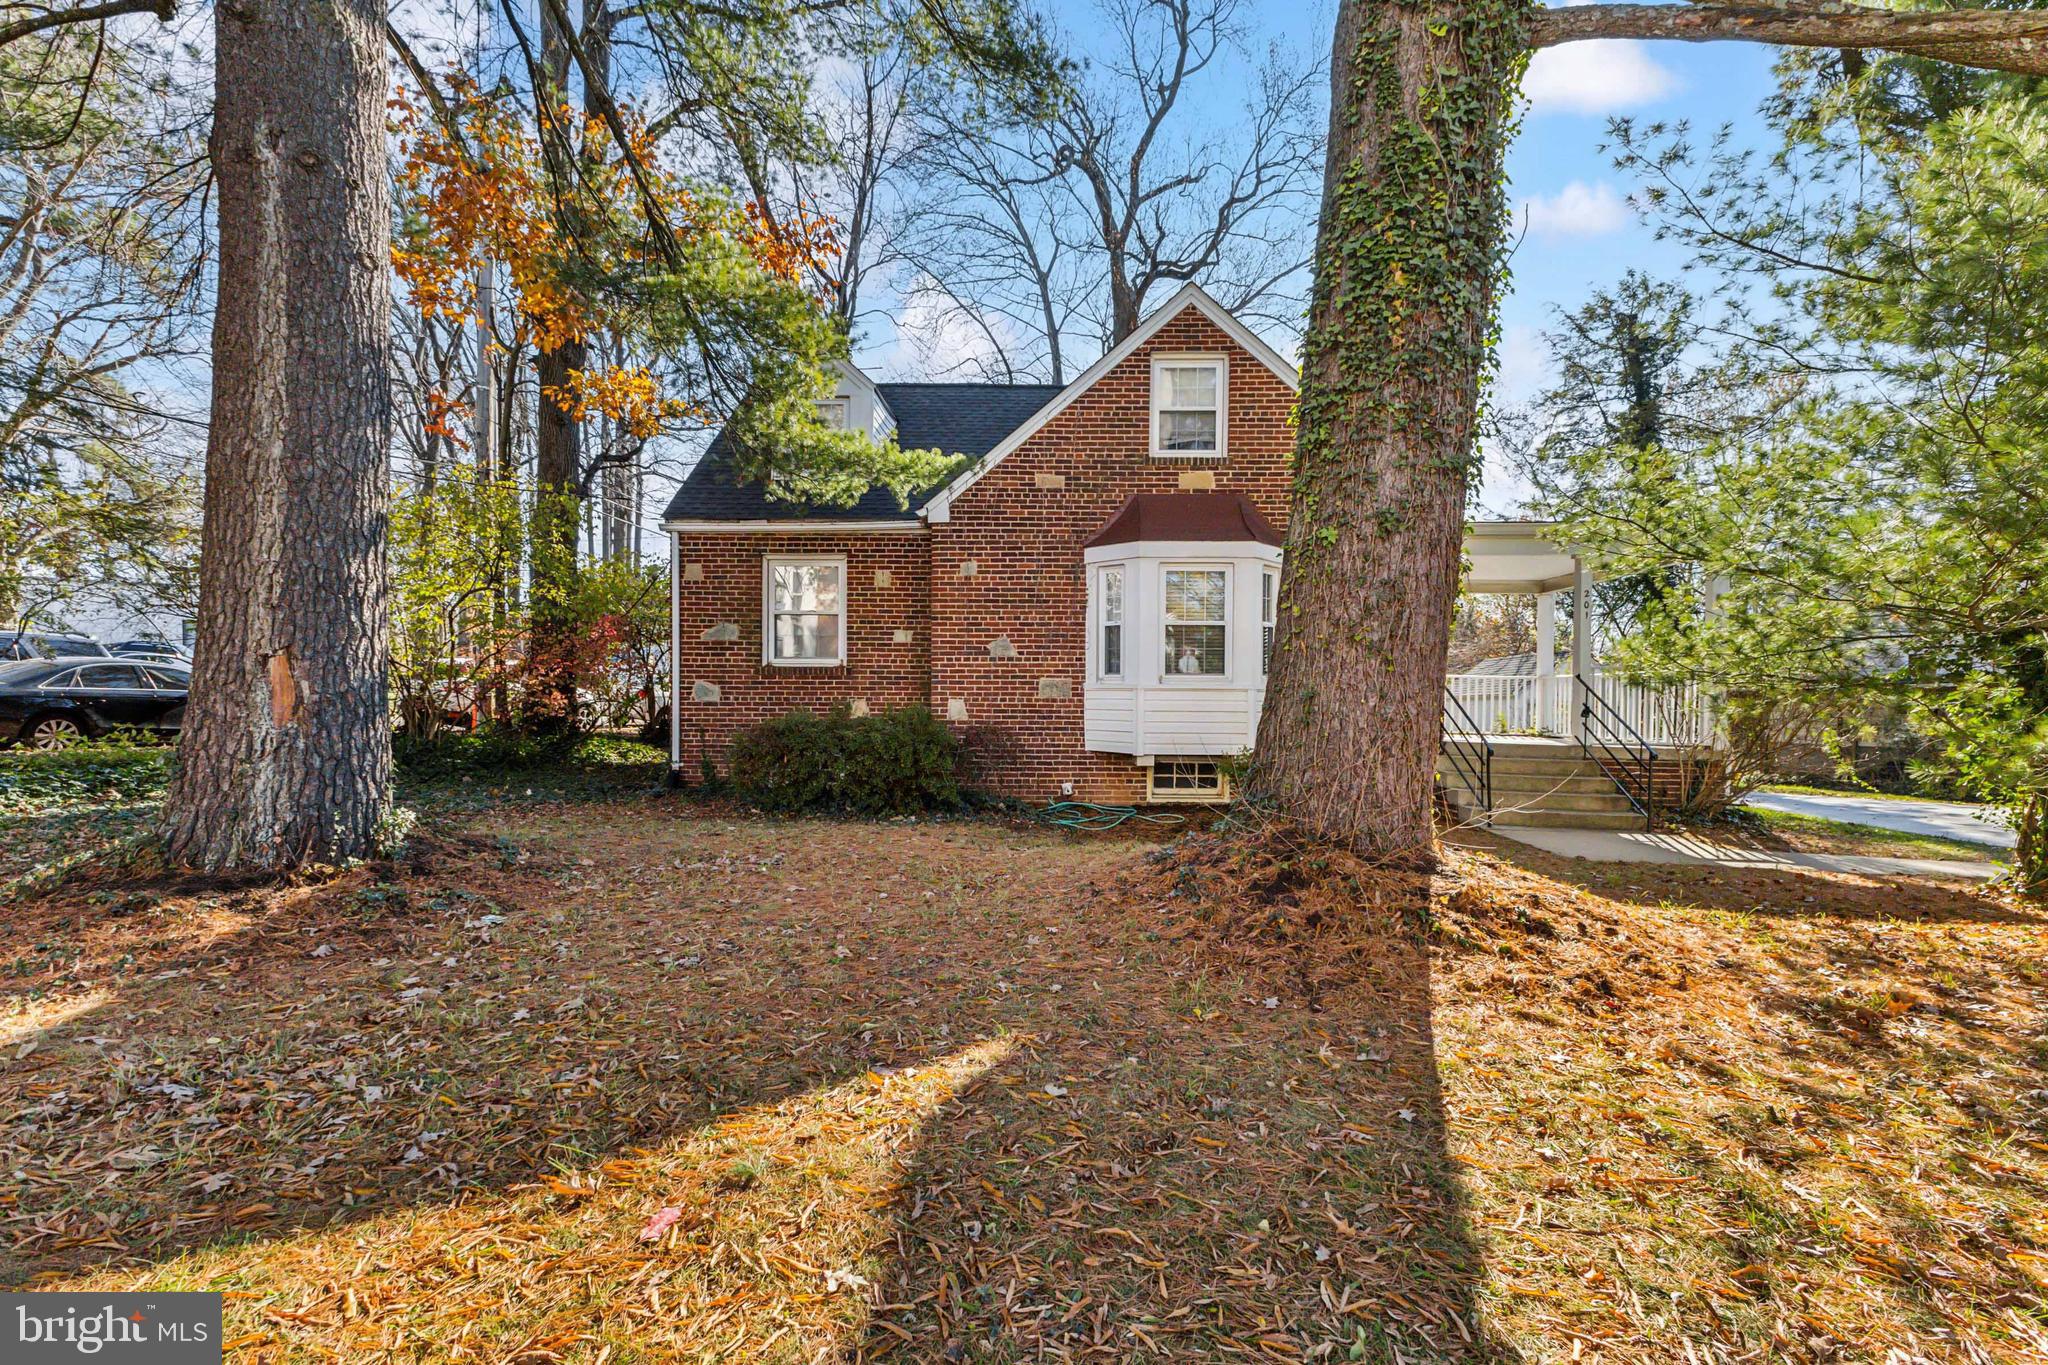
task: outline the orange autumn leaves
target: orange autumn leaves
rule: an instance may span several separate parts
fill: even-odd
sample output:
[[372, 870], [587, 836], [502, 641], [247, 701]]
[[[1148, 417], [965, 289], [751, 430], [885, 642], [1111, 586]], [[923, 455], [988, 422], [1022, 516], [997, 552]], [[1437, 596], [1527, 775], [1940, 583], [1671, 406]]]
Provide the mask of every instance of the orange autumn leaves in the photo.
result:
[[[626, 144], [622, 150], [604, 119], [561, 106], [549, 112], [551, 139], [577, 150], [550, 159], [517, 107], [459, 79], [440, 117], [423, 109], [403, 90], [391, 104], [401, 152], [398, 180], [403, 222], [393, 253], [395, 269], [422, 314], [469, 323], [481, 316], [476, 281], [487, 261], [507, 272], [514, 305], [514, 346], [546, 351], [632, 331], [629, 281], [665, 269], [659, 231], [684, 244], [713, 234], [740, 248], [762, 271], [793, 282], [822, 270], [838, 253], [831, 220], [802, 212], [782, 222], [751, 201], [741, 206], [697, 192], [666, 165], [643, 121], [623, 109]], [[611, 363], [569, 371], [568, 383], [545, 387], [543, 396], [578, 422], [601, 416], [638, 439], [647, 439], [683, 421], [709, 417], [699, 405], [668, 393], [646, 365]], [[436, 393], [428, 404], [427, 429], [459, 443], [463, 400]]]

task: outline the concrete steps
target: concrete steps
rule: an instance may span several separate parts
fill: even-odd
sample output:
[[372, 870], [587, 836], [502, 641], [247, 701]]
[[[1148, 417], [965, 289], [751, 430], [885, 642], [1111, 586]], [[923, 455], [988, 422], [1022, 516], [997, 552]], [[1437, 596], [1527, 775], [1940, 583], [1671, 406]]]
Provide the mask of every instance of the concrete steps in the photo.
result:
[[1524, 827], [1641, 830], [1646, 821], [1601, 767], [1571, 746], [1553, 742], [1496, 740], [1492, 767], [1493, 811], [1477, 811], [1475, 800], [1448, 759], [1439, 759], [1439, 786], [1459, 822]]

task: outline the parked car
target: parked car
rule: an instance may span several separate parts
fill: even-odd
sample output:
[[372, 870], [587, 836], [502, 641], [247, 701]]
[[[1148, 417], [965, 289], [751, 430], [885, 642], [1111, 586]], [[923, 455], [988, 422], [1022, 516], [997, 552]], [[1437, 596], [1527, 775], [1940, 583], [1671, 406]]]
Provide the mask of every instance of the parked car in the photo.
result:
[[144, 637], [119, 641], [106, 646], [113, 658], [150, 658], [190, 660], [190, 652], [182, 645], [165, 639]]
[[58, 658], [111, 657], [106, 648], [87, 637], [64, 633], [16, 630], [0, 634], [0, 660], [18, 661], [28, 659], [54, 660]]
[[56, 750], [121, 729], [168, 736], [181, 730], [189, 684], [189, 671], [181, 667], [88, 657], [0, 663], [0, 747], [18, 742], [32, 749]]

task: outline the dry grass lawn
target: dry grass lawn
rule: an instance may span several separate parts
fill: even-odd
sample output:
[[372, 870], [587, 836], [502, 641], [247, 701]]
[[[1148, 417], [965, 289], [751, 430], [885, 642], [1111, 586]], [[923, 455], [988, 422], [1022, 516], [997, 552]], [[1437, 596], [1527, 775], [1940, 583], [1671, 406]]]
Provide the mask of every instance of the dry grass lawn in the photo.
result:
[[1455, 857], [1427, 913], [1367, 878], [1343, 933], [1278, 939], [1217, 909], [1242, 871], [1219, 844], [1165, 861], [1144, 843], [972, 822], [871, 825], [741, 818], [656, 799], [500, 811], [437, 823], [408, 864], [267, 890], [131, 887], [98, 876], [1, 909], [0, 1283], [226, 1290], [233, 1359], [480, 1362], [1201, 1360], [2008, 1361], [2048, 1359], [2048, 1094], [2043, 921], [1958, 886], [1780, 875]]

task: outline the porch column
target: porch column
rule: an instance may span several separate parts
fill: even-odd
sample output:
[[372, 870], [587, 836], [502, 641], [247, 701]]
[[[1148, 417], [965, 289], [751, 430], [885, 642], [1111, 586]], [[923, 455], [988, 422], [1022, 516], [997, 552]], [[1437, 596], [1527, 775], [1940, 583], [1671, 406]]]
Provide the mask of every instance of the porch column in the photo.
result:
[[1592, 686], [1592, 574], [1582, 557], [1574, 555], [1573, 560], [1573, 588], [1571, 652], [1573, 677], [1577, 680], [1569, 704], [1571, 723], [1571, 737], [1583, 743], [1586, 739], [1586, 725], [1580, 702], [1579, 685]]
[[1555, 639], [1557, 592], [1543, 592], [1536, 595], [1535, 628], [1535, 689], [1536, 707], [1535, 726], [1541, 733], [1550, 733], [1555, 709]]

